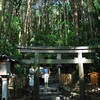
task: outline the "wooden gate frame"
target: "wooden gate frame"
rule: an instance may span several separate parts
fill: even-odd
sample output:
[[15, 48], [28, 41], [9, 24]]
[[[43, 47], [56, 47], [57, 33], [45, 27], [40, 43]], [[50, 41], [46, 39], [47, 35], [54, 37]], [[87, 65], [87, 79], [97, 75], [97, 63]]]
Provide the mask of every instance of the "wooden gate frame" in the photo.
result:
[[[83, 63], [93, 63], [93, 59], [87, 59], [82, 57], [82, 54], [85, 53], [91, 53], [95, 52], [95, 49], [92, 47], [85, 46], [73, 47], [33, 47], [21, 46], [17, 46], [17, 47], [20, 51], [22, 53], [33, 53], [35, 54], [35, 58], [27, 59], [23, 59], [22, 61], [28, 64], [32, 63], [30, 64], [34, 63], [36, 67], [35, 68], [35, 72], [34, 76], [35, 80], [34, 89], [34, 100], [39, 100], [39, 64], [60, 64], [58, 63], [63, 64], [78, 64], [79, 68], [79, 78], [80, 94], [80, 100], [85, 100], [85, 93], [84, 78], [84, 72]], [[58, 59], [44, 59], [39, 57], [39, 53], [40, 54], [43, 53], [56, 53], [58, 55], [57, 58]], [[77, 53], [78, 55], [79, 56], [73, 59], [61, 59], [61, 54], [63, 54], [64, 53]]]

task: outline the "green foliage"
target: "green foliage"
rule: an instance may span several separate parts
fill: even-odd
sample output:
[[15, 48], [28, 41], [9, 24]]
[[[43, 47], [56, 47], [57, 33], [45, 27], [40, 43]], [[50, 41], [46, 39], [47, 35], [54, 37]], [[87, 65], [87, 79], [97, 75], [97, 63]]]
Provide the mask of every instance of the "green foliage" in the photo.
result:
[[16, 29], [14, 30], [20, 31], [21, 29], [21, 25], [20, 27], [21, 23], [21, 20], [17, 17], [13, 17], [11, 21], [11, 28]]
[[24, 68], [23, 67], [18, 65], [18, 66], [15, 67], [15, 73], [18, 74], [24, 74]]
[[[20, 53], [16, 48], [15, 44], [18, 44], [19, 42], [19, 34], [21, 31], [21, 20], [17, 17], [13, 17], [11, 20], [10, 27], [6, 41], [7, 43], [5, 48], [5, 52], [12, 56], [16, 59], [21, 59], [21, 54]], [[3, 28], [1, 29], [3, 30], [1, 35], [2, 37], [1, 41], [0, 39], [1, 43], [0, 41], [0, 45], [2, 48], [2, 44], [4, 41], [4, 34], [5, 34], [8, 23], [9, 14], [7, 13], [5, 13], [4, 16]], [[0, 50], [1, 52], [1, 47]]]
[[[71, 34], [68, 34], [68, 38], [67, 39], [69, 47], [70, 46], [74, 46], [75, 44], [74, 45], [75, 41], [74, 42], [75, 38], [75, 34], [72, 32], [68, 32]], [[71, 31], [70, 29], [69, 31]]]

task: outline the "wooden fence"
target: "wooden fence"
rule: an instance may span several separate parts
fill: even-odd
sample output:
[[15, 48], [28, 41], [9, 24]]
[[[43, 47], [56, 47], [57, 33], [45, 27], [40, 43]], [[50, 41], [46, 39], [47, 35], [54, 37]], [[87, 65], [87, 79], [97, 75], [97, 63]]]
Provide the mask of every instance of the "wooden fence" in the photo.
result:
[[72, 74], [60, 74], [59, 77], [59, 81], [61, 85], [68, 85], [72, 83]]

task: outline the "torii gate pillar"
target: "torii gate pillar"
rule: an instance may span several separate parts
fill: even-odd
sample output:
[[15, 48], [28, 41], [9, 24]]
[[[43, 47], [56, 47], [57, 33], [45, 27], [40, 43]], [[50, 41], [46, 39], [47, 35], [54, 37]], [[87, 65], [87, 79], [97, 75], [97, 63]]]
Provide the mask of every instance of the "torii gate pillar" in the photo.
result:
[[80, 100], [85, 100], [85, 93], [84, 80], [84, 72], [82, 60], [82, 52], [79, 52], [78, 55], [78, 59], [79, 63], [78, 61], [79, 71], [79, 80], [80, 92]]
[[35, 66], [34, 79], [35, 80], [34, 83], [34, 91], [35, 89], [34, 94], [34, 99], [40, 100], [39, 99], [39, 53], [37, 51], [35, 54]]

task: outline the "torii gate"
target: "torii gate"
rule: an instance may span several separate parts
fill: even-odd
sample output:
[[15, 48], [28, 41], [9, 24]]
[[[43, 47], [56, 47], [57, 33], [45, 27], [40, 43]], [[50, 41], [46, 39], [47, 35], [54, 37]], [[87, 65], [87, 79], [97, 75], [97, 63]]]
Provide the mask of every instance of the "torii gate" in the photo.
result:
[[[87, 46], [73, 47], [30, 47], [22, 46], [18, 46], [16, 47], [21, 50], [19, 51], [22, 53], [35, 53], [35, 58], [27, 59], [23, 59], [23, 62], [27, 62], [28, 64], [32, 63], [30, 64], [34, 63], [36, 67], [35, 68], [34, 79], [35, 77], [34, 91], [35, 89], [34, 96], [34, 100], [39, 100], [39, 64], [60, 64], [58, 63], [63, 64], [78, 64], [79, 68], [79, 78], [80, 94], [80, 100], [85, 100], [85, 94], [84, 79], [84, 72], [83, 63], [93, 63], [93, 60], [91, 59], [87, 59], [84, 57], [82, 57], [82, 54], [85, 53], [91, 53], [95, 52], [95, 49], [91, 48]], [[58, 59], [45, 59], [38, 57], [40, 56], [38, 55], [42, 53], [56, 53], [58, 55], [57, 58]], [[61, 59], [61, 54], [64, 53], [76, 53], [79, 55], [73, 59]]]

